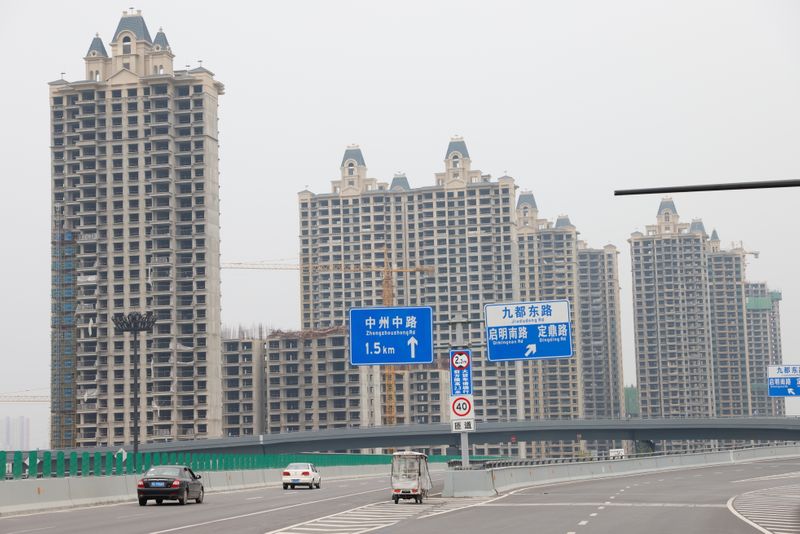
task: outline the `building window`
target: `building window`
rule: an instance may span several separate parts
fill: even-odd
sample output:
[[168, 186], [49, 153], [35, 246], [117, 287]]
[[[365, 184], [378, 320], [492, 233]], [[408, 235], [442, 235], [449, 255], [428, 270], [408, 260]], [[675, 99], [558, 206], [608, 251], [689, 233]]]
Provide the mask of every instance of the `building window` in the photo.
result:
[[123, 54], [130, 54], [131, 52], [131, 40], [129, 36], [125, 36], [122, 41], [123, 43], [123, 51], [122, 49]]

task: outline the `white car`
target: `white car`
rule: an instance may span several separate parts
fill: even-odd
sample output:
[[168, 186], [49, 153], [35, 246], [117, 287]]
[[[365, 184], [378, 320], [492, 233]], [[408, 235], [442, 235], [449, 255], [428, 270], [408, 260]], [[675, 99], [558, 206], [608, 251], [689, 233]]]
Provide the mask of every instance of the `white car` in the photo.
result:
[[282, 479], [283, 489], [294, 488], [301, 485], [308, 486], [309, 489], [317, 488], [321, 488], [321, 475], [314, 464], [308, 463], [291, 463], [282, 471]]

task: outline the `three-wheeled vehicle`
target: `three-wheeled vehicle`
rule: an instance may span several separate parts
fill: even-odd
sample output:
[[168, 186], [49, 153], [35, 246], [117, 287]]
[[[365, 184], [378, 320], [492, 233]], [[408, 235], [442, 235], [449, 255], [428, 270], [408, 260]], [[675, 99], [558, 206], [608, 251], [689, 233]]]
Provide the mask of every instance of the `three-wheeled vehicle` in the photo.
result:
[[432, 487], [432, 482], [428, 467], [428, 459], [427, 454], [410, 451], [400, 451], [393, 453], [391, 471], [391, 481], [392, 499], [396, 505], [400, 499], [415, 499], [416, 503], [421, 504]]

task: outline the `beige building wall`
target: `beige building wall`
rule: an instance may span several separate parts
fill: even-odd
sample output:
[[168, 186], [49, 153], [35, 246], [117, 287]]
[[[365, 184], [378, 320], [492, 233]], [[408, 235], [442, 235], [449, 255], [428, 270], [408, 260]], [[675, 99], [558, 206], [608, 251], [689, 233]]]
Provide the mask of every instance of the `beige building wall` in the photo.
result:
[[[390, 184], [368, 177], [362, 150], [354, 145], [347, 149], [341, 162], [340, 177], [332, 182], [331, 192], [316, 194], [306, 190], [299, 194], [300, 215], [301, 309], [303, 327], [313, 329], [346, 326], [349, 308], [383, 305], [382, 281], [384, 262], [388, 261], [393, 269], [425, 268], [426, 272], [400, 272], [393, 274], [394, 304], [400, 306], [432, 306], [434, 313], [435, 364], [396, 368], [396, 420], [398, 424], [447, 422], [449, 416], [447, 356], [454, 339], [453, 316], [463, 315], [467, 320], [463, 334], [474, 350], [474, 377], [476, 396], [476, 415], [479, 420], [518, 419], [516, 366], [485, 363], [482, 322], [483, 304], [514, 300], [518, 295], [517, 253], [514, 204], [516, 186], [510, 176], [495, 180], [473, 168], [464, 139], [454, 138], [445, 151], [445, 171], [435, 174], [433, 185], [412, 189], [405, 175], [397, 174]], [[377, 411], [368, 416], [371, 424], [382, 424], [386, 417], [385, 383], [381, 385], [382, 399]], [[385, 378], [379, 369], [362, 371], [375, 382]]]
[[[76, 350], [74, 369], [62, 369], [65, 343], [54, 343], [53, 358], [61, 395], [53, 410], [55, 424], [60, 404], [69, 402], [63, 377], [74, 376], [74, 387], [68, 388], [75, 403], [74, 430], [59, 419], [52, 441], [54, 446], [117, 446], [132, 443], [133, 351], [131, 336], [115, 334], [111, 320], [112, 314], [151, 310], [159, 317], [153, 333], [139, 337], [140, 442], [221, 436], [219, 208], [217, 117], [218, 98], [225, 89], [206, 68], [173, 71], [171, 46], [161, 30], [152, 39], [140, 13], [124, 13], [110, 43], [110, 56], [99, 36], [93, 40], [85, 58], [86, 79], [78, 81], [58, 80], [50, 84], [53, 225], [55, 234], [69, 232], [77, 249], [71, 275], [76, 284], [74, 292], [54, 298], [54, 317], [64, 324], [74, 308], [74, 324], [69, 331]], [[64, 327], [54, 330], [54, 338], [64, 339]], [[64, 288], [54, 279], [54, 290]]]

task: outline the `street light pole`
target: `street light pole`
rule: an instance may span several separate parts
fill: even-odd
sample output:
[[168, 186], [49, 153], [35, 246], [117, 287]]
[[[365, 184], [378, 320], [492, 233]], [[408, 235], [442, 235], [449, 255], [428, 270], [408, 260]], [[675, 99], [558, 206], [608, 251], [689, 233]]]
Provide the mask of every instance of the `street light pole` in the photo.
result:
[[120, 313], [114, 314], [112, 321], [118, 333], [130, 332], [133, 336], [133, 343], [134, 347], [133, 354], [134, 381], [133, 386], [134, 421], [133, 430], [133, 460], [134, 472], [138, 469], [137, 463], [139, 439], [139, 381], [138, 358], [138, 332], [152, 332], [153, 327], [157, 320], [153, 312], [147, 312], [144, 314], [137, 312], [132, 312], [127, 315]]

